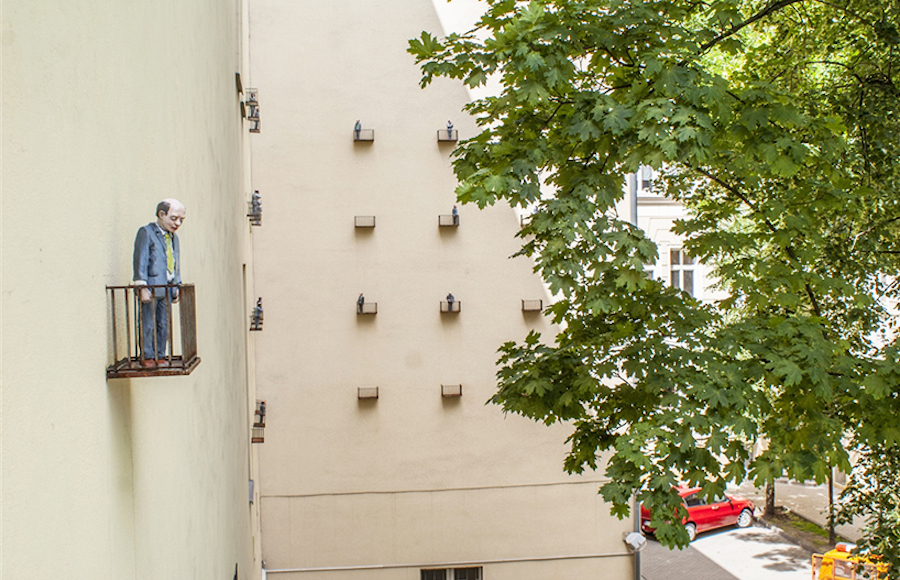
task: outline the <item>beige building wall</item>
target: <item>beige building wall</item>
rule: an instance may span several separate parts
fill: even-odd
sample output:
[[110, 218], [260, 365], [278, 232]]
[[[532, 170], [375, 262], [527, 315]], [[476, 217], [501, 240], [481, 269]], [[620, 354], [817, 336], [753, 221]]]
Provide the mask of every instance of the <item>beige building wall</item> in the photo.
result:
[[[253, 478], [249, 402], [255, 397], [247, 366], [249, 304], [245, 304], [244, 264], [250, 285], [250, 233], [245, 211], [251, 182], [234, 72], [247, 72], [246, 9], [239, 0], [130, 2], [5, 0], [2, 12], [2, 521], [0, 577], [7, 579], [231, 579], [237, 563], [240, 579], [260, 577], [254, 506], [249, 503], [248, 479]], [[196, 284], [200, 365], [190, 376], [107, 381], [108, 313], [105, 286], [130, 283], [133, 240], [138, 227], [153, 221], [156, 201], [172, 195], [187, 204], [187, 221], [180, 232], [183, 280]]]
[[[615, 519], [597, 494], [601, 476], [569, 477], [562, 471], [568, 427], [549, 428], [517, 416], [505, 416], [497, 405], [485, 404], [496, 389], [496, 349], [506, 341], [523, 339], [532, 328], [552, 337], [554, 329], [543, 316], [521, 312], [521, 300], [548, 300], [542, 283], [525, 258], [509, 259], [518, 250], [518, 219], [512, 208], [459, 206], [460, 226], [438, 228], [438, 215], [450, 215], [455, 198], [450, 145], [436, 142], [449, 118], [463, 139], [476, 135], [475, 123], [461, 113], [467, 94], [457, 82], [439, 81], [424, 91], [417, 86], [420, 74], [406, 48], [408, 39], [441, 28], [431, 0], [393, 0], [381, 3], [268, 0], [250, 4], [252, 86], [259, 89], [263, 132], [252, 136], [253, 181], [264, 197], [265, 225], [254, 233], [255, 284], [265, 304], [266, 327], [256, 338], [257, 385], [268, 409], [265, 444], [260, 449], [263, 555], [270, 578], [419, 578], [419, 568], [483, 566], [485, 578], [632, 577], [632, 561], [621, 538], [634, 522]], [[360, 292], [377, 305], [377, 315], [358, 316], [355, 303]], [[439, 303], [451, 291], [462, 306], [459, 314], [439, 313]], [[353, 143], [355, 120], [374, 132], [374, 143]], [[378, 386], [378, 400], [358, 400], [358, 387]], [[441, 385], [463, 385], [461, 398], [441, 397]], [[375, 216], [375, 228], [354, 228], [354, 216]]]

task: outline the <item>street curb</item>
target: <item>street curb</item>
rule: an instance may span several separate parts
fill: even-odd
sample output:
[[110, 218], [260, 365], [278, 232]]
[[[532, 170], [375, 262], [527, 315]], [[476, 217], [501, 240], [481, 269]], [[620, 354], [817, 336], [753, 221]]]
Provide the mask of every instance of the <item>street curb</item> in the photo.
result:
[[761, 526], [775, 531], [784, 538], [790, 542], [799, 546], [811, 554], [820, 552], [819, 548], [806, 541], [787, 532], [781, 528], [767, 521], [760, 517], [761, 518], [756, 518], [756, 523]]

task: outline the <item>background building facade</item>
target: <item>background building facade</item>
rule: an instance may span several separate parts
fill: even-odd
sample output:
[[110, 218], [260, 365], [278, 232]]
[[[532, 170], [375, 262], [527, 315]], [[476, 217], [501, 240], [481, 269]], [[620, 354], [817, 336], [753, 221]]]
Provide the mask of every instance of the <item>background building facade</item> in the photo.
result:
[[[419, 73], [406, 49], [408, 39], [441, 28], [431, 0], [395, 0], [375, 4], [364, 2], [265, 1], [250, 5], [252, 85], [259, 89], [262, 130], [251, 142], [254, 183], [266, 200], [266, 223], [254, 237], [255, 281], [266, 307], [266, 327], [256, 343], [257, 385], [267, 407], [266, 440], [260, 451], [263, 556], [269, 578], [445, 578], [474, 578], [506, 579], [584, 577], [631, 578], [633, 565], [622, 538], [634, 522], [614, 519], [597, 493], [602, 476], [568, 477], [563, 471], [566, 427], [547, 428], [485, 403], [496, 390], [496, 349], [505, 341], [523, 339], [532, 328], [552, 337], [555, 330], [539, 312], [523, 312], [523, 300], [548, 302], [543, 285], [527, 259], [515, 258], [519, 220], [512, 208], [459, 206], [458, 225], [452, 219], [456, 183], [449, 158], [455, 143], [438, 141], [450, 120], [461, 139], [475, 135], [476, 126], [460, 112], [469, 97], [459, 84], [440, 80], [423, 91], [418, 87]], [[449, 292], [456, 298], [454, 312], [440, 312]], [[359, 293], [376, 313], [358, 314]]]

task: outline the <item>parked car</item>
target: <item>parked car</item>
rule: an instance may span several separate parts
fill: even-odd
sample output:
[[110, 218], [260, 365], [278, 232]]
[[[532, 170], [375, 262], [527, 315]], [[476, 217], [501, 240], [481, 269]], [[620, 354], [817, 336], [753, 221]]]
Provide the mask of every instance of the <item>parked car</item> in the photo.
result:
[[[738, 496], [730, 495], [724, 495], [708, 503], [700, 492], [701, 488], [680, 486], [676, 488], [688, 511], [688, 516], [682, 520], [691, 542], [697, 534], [713, 529], [735, 525], [742, 527], [748, 527], [753, 521], [754, 506], [751, 501]], [[641, 505], [642, 530], [647, 533], [652, 533], [656, 530], [650, 526], [650, 513]]]

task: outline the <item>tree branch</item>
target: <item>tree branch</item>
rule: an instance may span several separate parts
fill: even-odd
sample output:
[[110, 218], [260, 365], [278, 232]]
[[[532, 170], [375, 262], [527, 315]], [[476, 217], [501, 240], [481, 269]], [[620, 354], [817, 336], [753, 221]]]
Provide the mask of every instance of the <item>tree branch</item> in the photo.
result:
[[730, 30], [719, 35], [701, 46], [699, 51], [704, 52], [721, 41], [733, 35], [745, 27], [782, 9], [795, 3], [807, 1], [808, 0], [781, 0], [770, 5], [753, 16], [741, 23], [732, 27]]
[[[777, 233], [778, 229], [768, 218], [764, 216], [757, 206], [751, 201], [736, 187], [726, 182], [702, 168], [690, 166], [690, 168], [716, 183], [737, 197], [751, 209], [755, 213], [762, 215], [765, 224], [772, 233]], [[821, 316], [821, 311], [816, 297], [809, 283], [804, 282], [804, 287], [816, 316]], [[794, 264], [801, 264], [792, 246], [786, 246], [785, 251]]]

